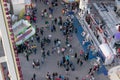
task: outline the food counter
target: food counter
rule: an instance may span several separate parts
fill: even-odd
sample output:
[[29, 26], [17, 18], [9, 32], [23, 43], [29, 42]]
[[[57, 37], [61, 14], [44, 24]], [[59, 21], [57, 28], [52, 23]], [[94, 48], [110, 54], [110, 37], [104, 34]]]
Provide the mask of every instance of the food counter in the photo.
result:
[[35, 34], [35, 29], [27, 20], [23, 20], [23, 19], [15, 23], [12, 27], [13, 31], [16, 44], [16, 45], [20, 45], [21, 44]]

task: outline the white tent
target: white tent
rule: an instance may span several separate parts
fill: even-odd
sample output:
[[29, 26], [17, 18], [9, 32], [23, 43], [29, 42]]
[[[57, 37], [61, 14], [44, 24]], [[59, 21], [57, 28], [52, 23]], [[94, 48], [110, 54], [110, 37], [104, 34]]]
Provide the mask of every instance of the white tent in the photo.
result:
[[104, 43], [99, 46], [101, 51], [102, 51], [103, 56], [104, 54], [105, 59], [104, 64], [107, 65], [112, 63], [114, 58], [114, 55], [112, 51], [108, 45], [109, 44]]

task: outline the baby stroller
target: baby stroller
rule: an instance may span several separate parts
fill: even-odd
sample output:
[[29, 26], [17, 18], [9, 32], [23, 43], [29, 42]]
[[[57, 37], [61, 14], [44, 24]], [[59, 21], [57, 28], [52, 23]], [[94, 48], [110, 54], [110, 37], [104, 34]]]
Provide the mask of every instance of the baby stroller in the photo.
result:
[[39, 60], [35, 61], [33, 58], [33, 63], [32, 64], [33, 68], [40, 68], [40, 64]]

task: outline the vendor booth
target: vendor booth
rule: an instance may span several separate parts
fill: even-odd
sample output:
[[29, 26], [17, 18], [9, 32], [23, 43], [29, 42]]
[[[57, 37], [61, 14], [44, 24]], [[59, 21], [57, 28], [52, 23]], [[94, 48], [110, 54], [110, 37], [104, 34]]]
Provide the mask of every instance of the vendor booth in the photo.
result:
[[112, 51], [108, 45], [109, 44], [104, 43], [99, 46], [101, 53], [99, 53], [99, 54], [105, 65], [108, 65], [112, 63], [114, 58], [114, 55]]
[[23, 19], [15, 23], [12, 27], [13, 31], [16, 44], [16, 45], [20, 45], [21, 44], [35, 34], [35, 28], [33, 27], [32, 26], [27, 20], [23, 20]]

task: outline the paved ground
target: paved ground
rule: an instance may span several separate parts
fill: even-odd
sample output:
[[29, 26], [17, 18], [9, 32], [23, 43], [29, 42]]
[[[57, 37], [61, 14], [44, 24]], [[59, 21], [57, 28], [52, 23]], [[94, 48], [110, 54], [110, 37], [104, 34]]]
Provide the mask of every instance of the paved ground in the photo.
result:
[[[50, 55], [52, 56], [47, 56], [47, 58], [44, 64], [40, 66], [40, 69], [33, 69], [32, 66], [32, 61], [33, 59], [37, 59], [41, 60], [41, 54], [40, 49], [41, 51], [40, 44], [35, 41], [34, 42], [36, 45], [37, 43], [37, 53], [36, 55], [32, 54], [31, 54], [29, 58], [30, 58], [30, 61], [28, 62], [25, 57], [24, 54], [19, 54], [20, 61], [21, 63], [22, 71], [24, 79], [25, 80], [31, 80], [31, 78], [34, 72], [35, 74], [36, 72], [37, 79], [35, 80], [45, 80], [45, 76], [47, 73], [48, 72], [52, 73], [54, 72], [58, 72], [58, 73], [69, 77], [70, 79], [71, 80], [75, 80], [75, 77], [79, 77], [79, 80], [83, 80], [81, 79], [86, 76], [88, 72], [89, 68], [93, 65], [90, 62], [90, 61], [85, 62], [85, 60], [83, 66], [80, 66], [76, 64], [76, 59], [75, 59], [72, 57], [70, 57], [71, 59], [74, 63], [75, 67], [75, 71], [70, 71], [69, 74], [71, 75], [66, 75], [65, 70], [64, 68], [61, 68], [57, 66], [57, 61], [61, 59], [62, 57], [62, 55], [58, 55], [57, 53], [55, 54]], [[45, 26], [44, 22], [46, 21], [44, 20], [49, 20], [50, 23], [52, 21], [49, 19], [41, 19], [40, 15], [42, 10], [48, 8], [48, 5], [44, 5], [43, 3], [38, 0], [37, 5], [38, 12], [37, 15], [37, 26], [39, 27], [43, 27]], [[60, 26], [56, 25], [57, 29], [57, 32], [51, 33], [50, 30], [45, 30], [45, 32], [44, 36], [48, 36], [48, 34], [51, 34], [52, 36], [52, 40], [56, 38], [59, 38], [62, 42], [62, 46], [64, 46], [65, 39], [63, 35], [62, 37], [62, 33], [59, 31], [59, 27]], [[73, 47], [74, 51], [75, 52], [79, 53], [79, 51], [83, 48], [80, 45], [78, 40], [75, 34], [73, 34], [73, 41], [72, 39], [71, 43]], [[61, 16], [63, 17], [64, 20], [65, 18], [65, 16], [62, 16], [62, 15], [61, 12], [62, 6], [60, 5], [59, 4], [57, 8], [56, 6], [53, 16], [59, 18], [57, 17]], [[95, 80], [109, 80], [106, 76], [102, 75], [103, 74], [99, 75], [95, 74]], [[50, 45], [46, 46], [46, 48], [44, 49], [48, 50], [49, 49], [50, 51], [53, 44], [53, 41]], [[74, 54], [70, 54], [71, 56]], [[0, 53], [0, 54], [4, 54], [2, 53]], [[58, 0], [60, 1], [62, 0]], [[42, 37], [41, 38], [42, 40]]]
[[0, 57], [4, 56], [4, 52], [1, 40], [0, 41]]
[[[37, 78], [37, 80], [45, 80], [45, 76], [47, 73], [48, 72], [52, 73], [53, 72], [58, 72], [58, 73], [69, 77], [70, 79], [71, 80], [75, 80], [75, 77], [79, 77], [80, 79], [80, 80], [87, 75], [90, 65], [91, 67], [90, 61], [84, 62], [83, 66], [80, 67], [80, 66], [76, 64], [76, 58], [75, 60], [72, 56], [71, 59], [74, 63], [74, 64], [76, 67], [75, 71], [70, 71], [70, 73], [69, 71], [70, 75], [66, 75], [65, 73], [65, 69], [64, 68], [60, 68], [60, 66], [58, 69], [57, 62], [57, 61], [61, 59], [62, 57], [62, 55], [58, 55], [57, 53], [55, 54], [50, 55], [52, 56], [47, 56], [47, 58], [45, 62], [46, 63], [42, 65], [41, 64], [40, 69], [33, 69], [32, 66], [32, 60], [35, 59], [40, 59], [40, 54], [41, 56], [40, 49], [41, 51], [40, 46], [40, 44], [36, 43], [36, 40], [35, 42], [37, 45], [37, 53], [36, 55], [32, 54], [30, 55], [30, 59], [29, 63], [27, 60], [26, 62], [26, 59], [23, 54], [19, 54], [20, 62], [21, 60], [22, 71], [24, 79], [25, 80], [31, 80], [31, 78], [34, 72], [35, 74], [36, 72]], [[38, 21], [37, 23], [38, 27], [43, 27], [45, 26], [44, 22], [45, 20], [40, 18], [41, 9], [42, 10], [46, 8], [48, 8], [48, 6], [43, 4], [44, 3], [40, 3], [38, 0], [37, 5], [38, 11], [37, 15]], [[48, 36], [46, 35], [51, 34], [53, 38], [51, 39], [58, 38], [62, 40], [62, 46], [64, 46], [64, 41], [65, 43], [64, 37], [63, 37], [61, 32], [59, 30], [59, 26], [55, 25], [57, 26], [57, 32], [52, 33], [48, 30], [45, 31], [45, 36]], [[73, 44], [74, 52], [78, 52], [78, 54], [81, 49], [82, 49], [77, 38], [75, 34], [74, 35], [73, 40], [71, 42], [72, 46]], [[61, 16], [61, 11], [62, 7], [60, 4], [59, 6], [55, 8], [54, 14], [54, 18], [55, 17]], [[103, 75], [97, 75], [96, 73], [96, 80], [109, 80], [108, 78]], [[52, 42], [49, 46], [46, 46], [47, 51], [49, 48], [50, 50], [53, 44]], [[63, 18], [65, 19], [65, 15]], [[69, 54], [72, 55], [74, 54]]]

